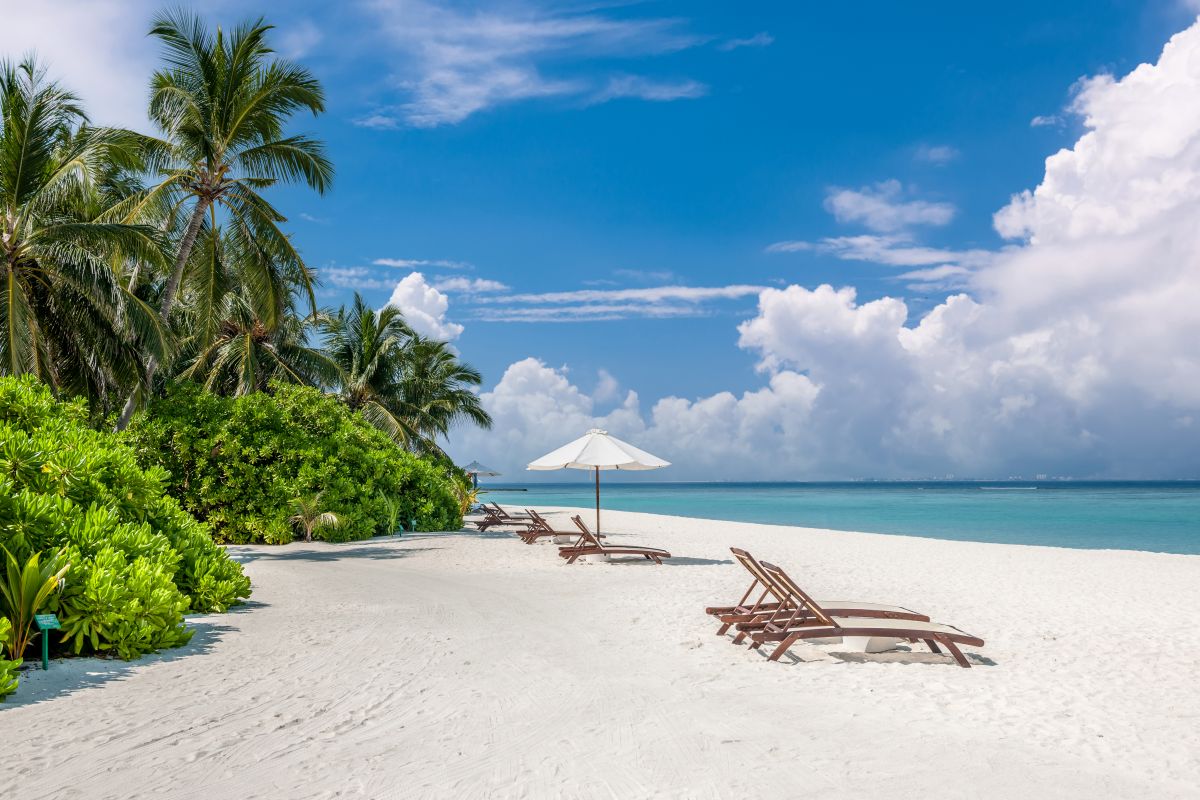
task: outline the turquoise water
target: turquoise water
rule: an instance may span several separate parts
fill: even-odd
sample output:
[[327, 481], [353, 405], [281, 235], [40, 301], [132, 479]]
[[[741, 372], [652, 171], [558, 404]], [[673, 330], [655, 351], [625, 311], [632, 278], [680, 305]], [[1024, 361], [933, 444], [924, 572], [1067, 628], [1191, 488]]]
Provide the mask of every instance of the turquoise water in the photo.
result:
[[[619, 483], [602, 481], [602, 508], [726, 520], [792, 525], [960, 540], [1097, 549], [1123, 549], [1200, 555], [1200, 482], [907, 482], [885, 483]], [[581, 481], [567, 484], [483, 485], [483, 500], [519, 507], [595, 505], [592, 485]]]

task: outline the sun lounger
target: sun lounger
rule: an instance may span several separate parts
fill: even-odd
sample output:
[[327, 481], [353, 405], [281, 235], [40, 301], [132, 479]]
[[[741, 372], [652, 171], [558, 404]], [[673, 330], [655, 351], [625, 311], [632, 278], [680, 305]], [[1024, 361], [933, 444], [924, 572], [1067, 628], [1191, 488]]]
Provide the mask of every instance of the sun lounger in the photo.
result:
[[663, 558], [670, 558], [671, 554], [667, 551], [655, 548], [623, 545], [619, 546], [605, 545], [590, 531], [579, 515], [571, 518], [581, 532], [580, 540], [574, 545], [560, 548], [559, 555], [567, 559], [566, 563], [571, 564], [579, 557], [589, 555], [639, 555], [660, 565]]
[[[723, 622], [716, 635], [724, 635], [730, 627], [737, 625], [739, 632], [733, 642], [740, 644], [751, 631], [762, 629], [767, 623], [777, 619], [794, 619], [807, 615], [804, 607], [791, 597], [785, 587], [781, 587], [752, 555], [745, 550], [731, 547], [731, 552], [752, 576], [752, 583], [735, 606], [709, 607], [705, 612], [718, 618]], [[854, 601], [823, 601], [819, 604], [832, 616], [872, 617], [929, 621], [929, 617], [902, 607]]]
[[528, 520], [514, 518], [508, 515], [501, 516], [490, 508], [485, 506], [482, 513], [483, 513], [482, 519], [474, 521], [479, 531], [485, 531], [490, 527], [513, 526], [518, 526], [529, 527], [532, 523]]
[[523, 524], [529, 520], [528, 515], [520, 514], [511, 514], [494, 502], [489, 505], [493, 512], [501, 519], [509, 520], [514, 524]]
[[958, 645], [984, 646], [983, 640], [951, 626], [927, 621], [904, 619], [835, 615], [812, 599], [780, 568], [768, 562], [760, 562], [764, 573], [787, 597], [787, 602], [794, 605], [792, 610], [779, 612], [759, 630], [752, 632], [753, 649], [767, 642], [778, 643], [768, 660], [778, 660], [795, 642], [806, 639], [887, 637], [923, 642], [935, 653], [942, 653], [939, 644], [945, 647], [960, 666], [968, 669], [971, 665]]
[[[577, 532], [560, 531], [554, 530], [548, 521], [539, 513], [531, 509], [526, 509], [531, 521], [528, 528], [523, 531], [519, 531], [518, 534], [526, 544], [532, 544], [540, 538], [549, 536], [554, 537], [562, 536], [569, 537], [579, 537]], [[574, 543], [578, 546], [583, 544], [581, 537]], [[601, 539], [606, 538], [600, 534]]]

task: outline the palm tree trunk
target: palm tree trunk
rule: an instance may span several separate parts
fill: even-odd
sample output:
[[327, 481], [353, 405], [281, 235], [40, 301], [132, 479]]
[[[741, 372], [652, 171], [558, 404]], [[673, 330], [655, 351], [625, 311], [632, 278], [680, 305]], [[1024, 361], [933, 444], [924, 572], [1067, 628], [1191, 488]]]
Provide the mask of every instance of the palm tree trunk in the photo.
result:
[[[185, 267], [196, 240], [206, 212], [212, 201], [202, 196], [199, 197], [179, 248], [172, 273], [165, 288], [159, 312], [164, 324], [174, 303]], [[137, 391], [135, 387], [128, 398], [116, 426], [116, 431], [123, 431], [128, 425], [136, 408]], [[151, 355], [146, 362], [146, 385], [151, 386], [158, 365], [157, 360]]]

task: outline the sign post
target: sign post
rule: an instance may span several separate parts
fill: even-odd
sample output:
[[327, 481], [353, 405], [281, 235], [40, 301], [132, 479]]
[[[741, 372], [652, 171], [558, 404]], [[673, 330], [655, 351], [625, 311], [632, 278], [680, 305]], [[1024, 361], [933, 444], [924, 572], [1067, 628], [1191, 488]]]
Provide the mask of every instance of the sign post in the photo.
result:
[[55, 614], [40, 614], [34, 616], [36, 627], [41, 632], [42, 646], [42, 666], [43, 670], [48, 670], [48, 632], [52, 630], [57, 630], [61, 629], [60, 623]]

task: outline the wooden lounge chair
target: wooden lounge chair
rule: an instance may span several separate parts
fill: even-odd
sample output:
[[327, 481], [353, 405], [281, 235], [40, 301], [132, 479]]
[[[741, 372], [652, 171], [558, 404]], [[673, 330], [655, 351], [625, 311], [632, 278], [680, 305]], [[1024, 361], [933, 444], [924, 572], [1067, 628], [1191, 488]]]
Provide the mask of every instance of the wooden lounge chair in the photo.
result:
[[501, 516], [489, 507], [485, 506], [482, 513], [483, 513], [482, 519], [474, 521], [479, 531], [485, 531], [490, 527], [513, 526], [519, 526], [528, 527], [531, 525], [530, 521], [521, 519], [514, 518], [508, 515]]
[[768, 660], [776, 661], [796, 642], [805, 639], [845, 637], [863, 638], [880, 637], [897, 638], [923, 642], [935, 653], [942, 653], [939, 644], [945, 647], [960, 666], [968, 669], [971, 665], [957, 645], [984, 646], [983, 640], [949, 625], [909, 619], [870, 618], [858, 616], [837, 616], [814, 601], [780, 568], [768, 562], [760, 562], [766, 576], [788, 595], [788, 602], [795, 605], [791, 611], [777, 613], [772, 620], [751, 634], [753, 649], [767, 642], [778, 643]]
[[[777, 617], [788, 617], [805, 613], [784, 587], [780, 587], [751, 554], [739, 548], [731, 547], [731, 552], [752, 576], [752, 583], [735, 606], [709, 607], [705, 611], [723, 622], [716, 635], [724, 635], [730, 627], [737, 625], [739, 632], [733, 642], [740, 644], [751, 631], [760, 629]], [[929, 617], [902, 607], [854, 601], [823, 601], [819, 604], [832, 616], [873, 617], [929, 622]]]
[[576, 544], [560, 548], [559, 555], [567, 559], [566, 563], [571, 564], [579, 557], [589, 555], [639, 555], [660, 565], [663, 558], [670, 558], [671, 554], [667, 551], [655, 548], [623, 545], [619, 546], [605, 545], [590, 531], [579, 515], [571, 518], [581, 532], [580, 540]]
[[[540, 513], [530, 509], [526, 509], [531, 521], [525, 531], [518, 531], [518, 534], [526, 544], [532, 544], [542, 537], [572, 536], [578, 537], [578, 532], [556, 531], [551, 525]], [[583, 544], [581, 537], [575, 541], [575, 547]], [[600, 534], [601, 539], [606, 538]]]
[[512, 514], [508, 512], [495, 502], [491, 502], [490, 506], [493, 511], [499, 518], [508, 520], [513, 524], [525, 524], [531, 518], [526, 514]]

